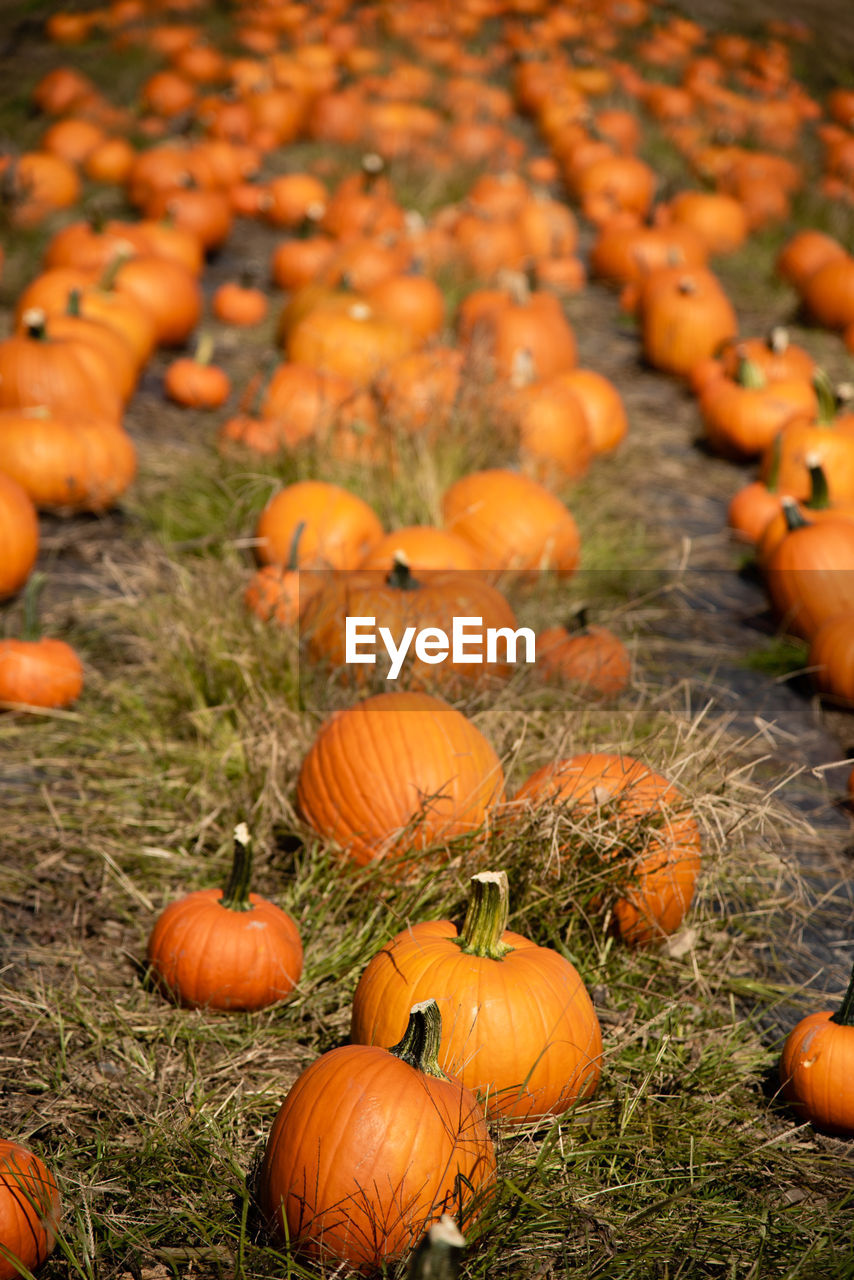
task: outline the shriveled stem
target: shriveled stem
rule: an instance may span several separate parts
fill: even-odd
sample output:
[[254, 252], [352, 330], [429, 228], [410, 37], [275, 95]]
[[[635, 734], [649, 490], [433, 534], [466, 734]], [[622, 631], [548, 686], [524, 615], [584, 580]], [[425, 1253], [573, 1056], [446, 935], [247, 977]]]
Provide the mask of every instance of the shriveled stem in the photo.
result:
[[403, 1037], [399, 1043], [387, 1050], [400, 1060], [427, 1075], [442, 1079], [447, 1078], [437, 1062], [442, 1028], [440, 1011], [435, 998], [412, 1005], [410, 1012], [409, 1021]]

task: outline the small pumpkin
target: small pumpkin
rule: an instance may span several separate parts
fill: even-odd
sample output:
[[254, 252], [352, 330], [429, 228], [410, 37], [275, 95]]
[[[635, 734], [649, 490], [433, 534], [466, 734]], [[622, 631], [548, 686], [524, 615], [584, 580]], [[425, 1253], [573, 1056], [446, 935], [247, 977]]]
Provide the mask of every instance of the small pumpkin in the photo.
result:
[[609, 628], [588, 624], [583, 610], [575, 625], [546, 627], [537, 637], [537, 670], [547, 681], [564, 681], [579, 688], [582, 693], [605, 697], [617, 695], [627, 687], [631, 673], [631, 659], [625, 644]]
[[61, 1199], [53, 1174], [40, 1157], [16, 1141], [0, 1138], [0, 1280], [15, 1280], [38, 1269], [53, 1250], [61, 1213]]
[[437, 1063], [442, 1021], [435, 999], [414, 1004], [402, 1039], [390, 1048], [347, 1044], [323, 1054], [299, 1076], [276, 1115], [267, 1143], [257, 1185], [260, 1204], [273, 1236], [317, 1262], [343, 1264], [362, 1272], [371, 1272], [406, 1255], [429, 1226], [448, 1212], [463, 1226], [472, 1220], [495, 1181], [495, 1155], [480, 1105], [461, 1081], [446, 1076]]
[[432, 991], [441, 1012], [443, 1031], [438, 1061], [483, 1099], [488, 1114], [520, 1121], [564, 1112], [576, 1101], [594, 1094], [601, 1070], [602, 1041], [598, 1020], [580, 975], [571, 962], [552, 949], [539, 946], [518, 933], [508, 931], [508, 885], [506, 872], [484, 872], [472, 876], [467, 913], [460, 931], [448, 919], [417, 923], [400, 932], [374, 956], [360, 977], [353, 999], [350, 1040], [363, 1044], [380, 1044], [401, 1034], [410, 1005]]
[[249, 829], [242, 823], [235, 828], [233, 863], [226, 887], [196, 891], [170, 904], [158, 917], [149, 937], [146, 961], [160, 989], [186, 1007], [225, 1010], [259, 1010], [288, 997], [302, 974], [303, 952], [299, 929], [290, 915], [270, 901], [249, 891], [252, 863]]
[[0, 703], [47, 708], [64, 708], [76, 700], [83, 688], [83, 668], [79, 657], [73, 648], [63, 640], [39, 636], [36, 610], [38, 597], [45, 580], [43, 574], [35, 574], [29, 580], [24, 597], [24, 621], [21, 638], [0, 639]]
[[300, 523], [304, 526], [299, 539], [298, 562], [300, 567], [346, 569], [355, 568], [383, 536], [382, 524], [372, 508], [361, 498], [338, 485], [321, 481], [301, 481], [286, 487], [274, 494], [260, 515], [256, 527], [256, 555], [261, 563], [286, 563], [289, 559], [295, 533]]
[[183, 407], [210, 410], [221, 407], [231, 394], [231, 382], [225, 370], [212, 362], [214, 351], [213, 337], [208, 333], [202, 333], [198, 338], [194, 354], [177, 358], [168, 365], [164, 377], [164, 392], [170, 400]]
[[842, 1136], [854, 1135], [854, 1103], [850, 1087], [854, 1057], [854, 972], [839, 1010], [815, 1012], [801, 1019], [787, 1036], [781, 1056], [779, 1071], [783, 1097], [794, 1107], [800, 1118], [825, 1133]]

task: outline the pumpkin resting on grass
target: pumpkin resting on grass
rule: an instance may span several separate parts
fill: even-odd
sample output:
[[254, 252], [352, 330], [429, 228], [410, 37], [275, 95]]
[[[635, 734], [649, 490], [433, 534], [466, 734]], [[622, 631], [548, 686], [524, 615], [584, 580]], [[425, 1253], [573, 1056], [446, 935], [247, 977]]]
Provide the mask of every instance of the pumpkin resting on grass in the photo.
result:
[[824, 1011], [810, 1014], [800, 1020], [787, 1037], [781, 1056], [780, 1071], [783, 1097], [791, 1104], [802, 1118], [824, 1132], [844, 1136], [854, 1135], [854, 1096], [851, 1089], [852, 1072], [854, 1068], [854, 971], [843, 1002], [838, 1012]]
[[565, 1112], [576, 1100], [594, 1094], [600, 1074], [602, 1042], [598, 1020], [581, 977], [571, 962], [555, 951], [508, 930], [508, 880], [505, 872], [483, 872], [472, 877], [468, 909], [461, 932], [448, 920], [421, 922], [400, 932], [374, 956], [360, 978], [353, 1000], [351, 1040], [364, 1044], [383, 1044], [401, 1034], [412, 1002], [432, 992], [442, 1013], [443, 1034], [439, 1052], [440, 1065], [484, 1098], [488, 1113], [518, 1120]]
[[438, 697], [419, 692], [379, 693], [331, 716], [321, 727], [302, 764], [297, 783], [297, 806], [302, 816], [321, 836], [335, 841], [360, 865], [377, 857], [398, 856], [462, 836], [477, 836], [503, 797], [503, 770], [492, 745], [464, 715]]
[[248, 891], [251, 863], [249, 833], [242, 823], [234, 831], [234, 861], [226, 889], [213, 888], [194, 892], [169, 905], [157, 919], [149, 939], [147, 957], [150, 970], [161, 989], [185, 1006], [229, 1010], [259, 1010], [288, 996], [301, 976], [303, 959], [302, 945], [297, 925], [286, 912], [264, 898]]
[[0, 1280], [15, 1280], [37, 1269], [52, 1252], [61, 1209], [60, 1197], [53, 1175], [40, 1158], [16, 1141], [0, 1139]]
[[659, 942], [679, 928], [692, 899], [700, 864], [700, 833], [683, 796], [672, 783], [631, 756], [602, 753], [585, 753], [548, 764], [530, 776], [517, 793], [514, 802], [529, 801], [536, 807], [548, 803], [563, 808], [573, 820], [595, 814], [601, 818], [601, 841], [594, 842], [605, 868], [614, 861], [619, 869], [614, 886], [614, 901], [610, 903], [614, 927], [623, 941], [633, 946]]
[[413, 1006], [403, 1039], [391, 1048], [347, 1044], [323, 1054], [297, 1078], [273, 1123], [260, 1172], [259, 1199], [273, 1234], [309, 1257], [370, 1272], [403, 1256], [431, 1224], [448, 1212], [464, 1227], [473, 1217], [471, 1206], [476, 1194], [490, 1191], [495, 1175], [495, 1155], [482, 1112], [473, 1094], [459, 1080], [446, 1077], [437, 1062], [442, 1020], [434, 999]]

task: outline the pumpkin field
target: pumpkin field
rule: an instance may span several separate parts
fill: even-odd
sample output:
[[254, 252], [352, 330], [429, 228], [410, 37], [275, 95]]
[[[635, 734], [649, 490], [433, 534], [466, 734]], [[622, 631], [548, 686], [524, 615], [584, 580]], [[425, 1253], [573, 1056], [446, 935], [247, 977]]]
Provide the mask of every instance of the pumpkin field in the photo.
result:
[[854, 1277], [854, 721], [854, 16], [843, 3], [739, 5], [722, 0], [119, 0], [5, 0], [0, 33], [0, 1280], [249, 1280], [383, 1275], [407, 1279], [838, 1280]]

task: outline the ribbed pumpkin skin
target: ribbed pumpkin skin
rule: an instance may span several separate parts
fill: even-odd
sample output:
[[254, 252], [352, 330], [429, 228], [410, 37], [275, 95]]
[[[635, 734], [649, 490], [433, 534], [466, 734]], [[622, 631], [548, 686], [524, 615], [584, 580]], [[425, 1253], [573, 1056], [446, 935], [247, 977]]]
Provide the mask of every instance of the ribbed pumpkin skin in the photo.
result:
[[0, 701], [19, 703], [49, 708], [62, 708], [75, 701], [83, 687], [83, 669], [80, 659], [70, 645], [59, 639], [44, 637], [38, 640], [9, 639], [0, 641]]
[[273, 1124], [260, 1173], [259, 1201], [277, 1237], [288, 1241], [311, 1258], [342, 1261], [366, 1272], [402, 1256], [417, 1240], [425, 1228], [449, 1211], [459, 1223], [475, 1189], [488, 1188], [494, 1179], [495, 1157], [482, 1112], [473, 1095], [458, 1081], [431, 1077], [388, 1053], [385, 1048], [348, 1045], [327, 1052], [307, 1068], [292, 1087]]
[[39, 1267], [52, 1251], [60, 1215], [60, 1196], [53, 1176], [40, 1158], [16, 1142], [0, 1139], [0, 1280], [19, 1280], [22, 1270], [10, 1259], [14, 1258], [31, 1271]]
[[854, 1135], [854, 1027], [840, 1025], [831, 1021], [832, 1010], [809, 1014], [797, 1024], [786, 1040], [781, 1058], [780, 1071], [784, 1097], [797, 1109], [803, 1118], [828, 1134]]
[[488, 570], [532, 574], [544, 569], [568, 576], [577, 568], [580, 550], [580, 538], [575, 520], [561, 501], [537, 482], [512, 471], [499, 468], [466, 474], [448, 488], [443, 497], [443, 520], [446, 528], [472, 544]]
[[351, 1040], [364, 1044], [395, 1043], [404, 1033], [412, 1003], [435, 998], [442, 1015], [442, 1036], [438, 1064], [486, 1100], [488, 1115], [524, 1120], [540, 1115], [563, 1113], [577, 1099], [593, 1095], [601, 1072], [602, 1035], [591, 1000], [575, 967], [560, 954], [505, 929], [500, 940], [513, 949], [500, 960], [464, 953], [455, 941], [459, 932], [450, 920], [423, 922], [401, 932], [374, 956], [360, 978], [353, 1000]]
[[134, 443], [122, 427], [105, 421], [90, 421], [17, 410], [0, 410], [0, 469], [15, 478], [39, 508], [100, 513], [109, 509], [130, 485], [136, 475], [137, 457]]
[[818, 628], [811, 638], [808, 663], [814, 685], [822, 694], [849, 705], [854, 705], [854, 610], [831, 619]]
[[776, 545], [765, 566], [765, 581], [775, 612], [790, 633], [810, 640], [821, 625], [845, 613], [854, 612], [854, 521], [829, 519], [793, 529]]
[[259, 517], [255, 532], [259, 542], [255, 552], [260, 562], [284, 564], [289, 561], [295, 533], [300, 524], [304, 525], [297, 547], [296, 567], [354, 569], [383, 536], [382, 524], [372, 509], [363, 499], [337, 485], [320, 481], [301, 481], [287, 487], [273, 495]]
[[513, 803], [528, 801], [536, 805], [547, 803], [571, 806], [582, 814], [603, 808], [603, 822], [615, 825], [615, 835], [624, 846], [605, 856], [627, 856], [627, 878], [613, 907], [614, 922], [622, 939], [633, 946], [659, 942], [679, 928], [691, 901], [700, 867], [700, 837], [698, 827], [677, 787], [631, 756], [589, 753], [550, 763], [533, 774], [517, 792]]
[[301, 976], [303, 960], [302, 942], [295, 921], [283, 910], [257, 894], [249, 894], [250, 910], [233, 910], [221, 906], [222, 888], [196, 891], [169, 905], [156, 921], [148, 942], [148, 963], [160, 986], [185, 1006], [229, 1010], [257, 1010], [288, 996]]
[[13, 595], [23, 586], [29, 577], [37, 558], [39, 546], [39, 531], [38, 520], [33, 502], [22, 485], [14, 478], [0, 470], [0, 543], [3, 547], [3, 555], [0, 561], [0, 599]]
[[420, 692], [380, 693], [332, 716], [321, 728], [302, 765], [297, 784], [297, 806], [303, 817], [320, 835], [339, 844], [359, 865], [400, 850], [419, 850], [462, 835], [475, 833], [486, 821], [492, 808], [503, 799], [503, 770], [494, 749], [473, 724], [443, 700]]

